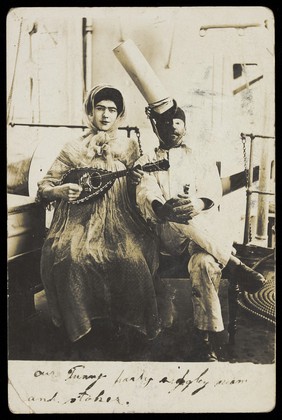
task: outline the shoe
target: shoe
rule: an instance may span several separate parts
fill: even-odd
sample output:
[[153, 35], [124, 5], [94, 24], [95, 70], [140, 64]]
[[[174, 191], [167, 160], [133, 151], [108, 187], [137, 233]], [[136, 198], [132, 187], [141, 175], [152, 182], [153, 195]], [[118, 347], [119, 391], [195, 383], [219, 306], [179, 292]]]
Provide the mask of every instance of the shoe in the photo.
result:
[[211, 342], [206, 340], [203, 340], [199, 334], [197, 333], [193, 335], [193, 340], [194, 342], [192, 350], [189, 355], [188, 357], [188, 361], [195, 362], [214, 362], [218, 361], [218, 358], [214, 350]]
[[201, 356], [200, 361], [205, 362], [217, 362], [218, 360], [218, 358], [215, 352], [211, 348], [204, 352], [203, 352]]
[[198, 347], [193, 349], [188, 356], [187, 361], [192, 362], [217, 362], [218, 358], [215, 352], [211, 347], [210, 343], [207, 343], [207, 344], [203, 346], [200, 348]]
[[263, 275], [255, 271], [246, 265], [241, 262], [235, 269], [233, 274], [232, 276], [238, 283], [240, 290], [248, 293], [253, 294], [259, 291], [266, 283], [267, 282]]

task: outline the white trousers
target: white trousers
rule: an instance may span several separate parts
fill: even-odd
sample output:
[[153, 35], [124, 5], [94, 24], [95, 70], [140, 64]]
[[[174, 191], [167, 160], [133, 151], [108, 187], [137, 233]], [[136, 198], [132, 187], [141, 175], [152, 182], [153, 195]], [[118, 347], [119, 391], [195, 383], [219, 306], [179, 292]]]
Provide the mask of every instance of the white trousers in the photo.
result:
[[224, 330], [224, 326], [222, 316], [221, 306], [218, 294], [222, 271], [218, 263], [212, 256], [199, 248], [195, 243], [191, 242], [188, 248], [191, 256], [188, 265], [188, 269], [192, 285], [192, 299], [194, 319], [194, 326], [199, 329], [208, 331], [219, 332]]
[[230, 258], [232, 250], [233, 240], [230, 236], [228, 231], [224, 229], [219, 217], [214, 218], [213, 222], [198, 215], [190, 221], [188, 225], [171, 222], [162, 223], [157, 225], [157, 233], [161, 240], [162, 251], [170, 255], [177, 255], [181, 254], [191, 240], [201, 247], [205, 251], [210, 254], [220, 263], [222, 267], [225, 267]]
[[223, 267], [225, 267], [231, 255], [233, 240], [218, 233], [218, 224], [211, 225], [195, 218], [186, 225], [169, 222], [157, 226], [157, 230], [161, 241], [161, 246], [162, 252], [172, 255], [178, 255], [187, 252], [187, 247], [191, 257], [188, 264], [188, 269], [192, 285], [192, 299], [195, 327], [201, 330], [219, 332], [224, 330], [220, 301], [218, 295], [218, 293]]

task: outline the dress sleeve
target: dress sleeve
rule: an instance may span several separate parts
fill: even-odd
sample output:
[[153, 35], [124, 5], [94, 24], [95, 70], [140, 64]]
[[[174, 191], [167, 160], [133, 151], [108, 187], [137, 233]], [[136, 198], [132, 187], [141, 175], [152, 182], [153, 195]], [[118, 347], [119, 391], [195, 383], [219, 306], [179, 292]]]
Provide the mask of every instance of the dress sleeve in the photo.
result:
[[38, 183], [37, 197], [37, 201], [44, 201], [42, 194], [43, 190], [47, 187], [54, 187], [60, 184], [64, 174], [71, 168], [75, 166], [75, 161], [78, 154], [79, 143], [72, 141], [67, 143], [66, 143], [52, 164], [45, 176]]
[[140, 155], [138, 143], [134, 138], [129, 138], [128, 141], [126, 150], [120, 155], [119, 159], [126, 167], [131, 168], [136, 160], [140, 157]]

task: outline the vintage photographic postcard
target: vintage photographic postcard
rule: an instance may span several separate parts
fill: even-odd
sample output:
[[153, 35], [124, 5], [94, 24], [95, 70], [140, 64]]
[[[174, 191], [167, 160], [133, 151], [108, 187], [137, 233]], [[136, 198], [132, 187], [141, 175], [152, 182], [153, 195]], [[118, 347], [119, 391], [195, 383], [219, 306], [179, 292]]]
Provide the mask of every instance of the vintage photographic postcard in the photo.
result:
[[[275, 25], [273, 12], [265, 7], [28, 7], [11, 9], [7, 16], [7, 158], [8, 223], [8, 401], [10, 411], [16, 414], [77, 413], [258, 413], [272, 412], [276, 404], [275, 229]], [[253, 270], [255, 275], [238, 268], [238, 260]], [[230, 260], [237, 266], [229, 271]]]

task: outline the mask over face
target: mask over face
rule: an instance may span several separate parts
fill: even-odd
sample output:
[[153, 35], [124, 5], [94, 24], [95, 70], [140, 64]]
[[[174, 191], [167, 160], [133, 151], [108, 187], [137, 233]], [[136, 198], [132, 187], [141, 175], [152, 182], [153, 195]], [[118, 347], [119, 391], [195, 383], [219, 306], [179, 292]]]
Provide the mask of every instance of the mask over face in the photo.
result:
[[182, 138], [185, 134], [185, 127], [186, 120], [184, 111], [178, 107], [176, 102], [174, 99], [173, 103], [173, 107], [161, 114], [156, 113], [154, 110], [150, 110], [149, 117], [151, 121], [154, 131], [158, 137], [160, 142], [160, 146], [164, 149], [169, 149], [172, 147], [176, 147], [182, 143]]

